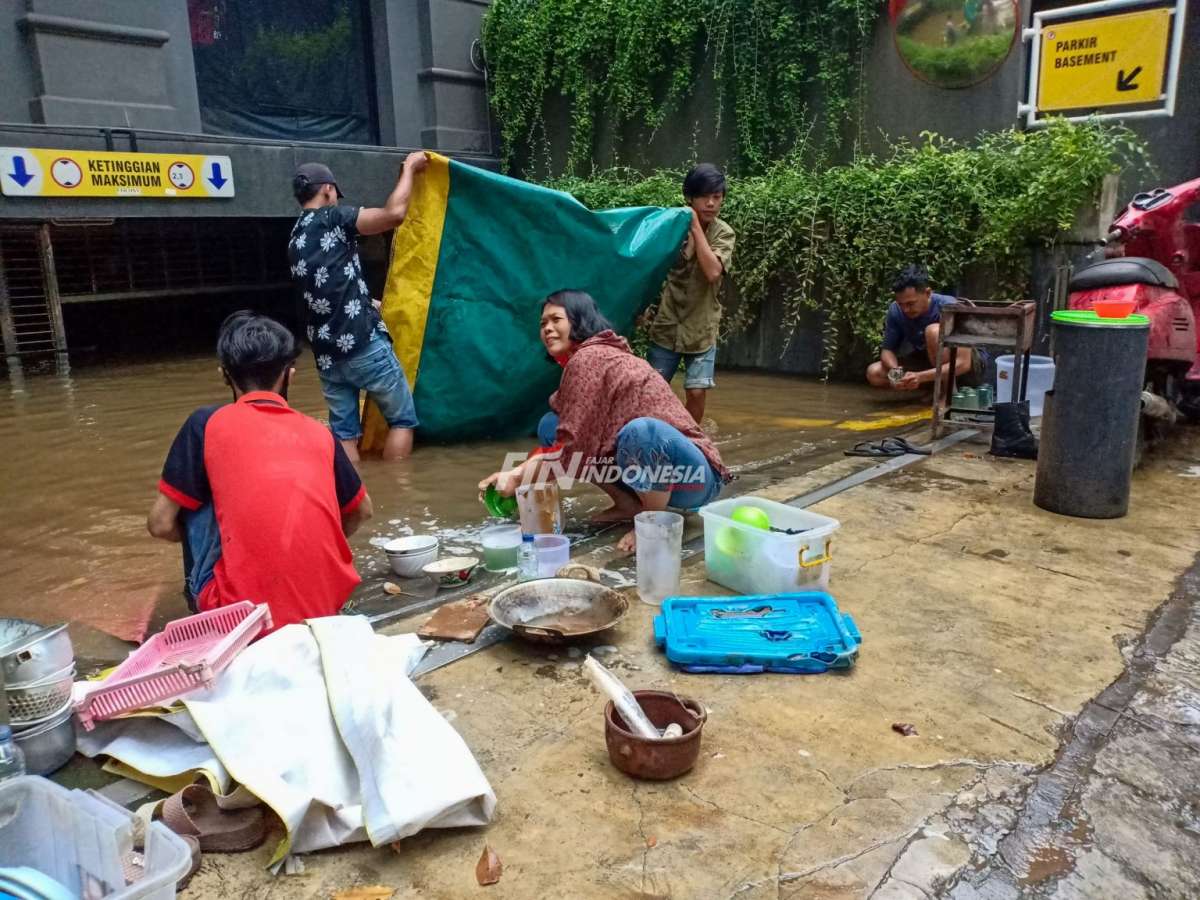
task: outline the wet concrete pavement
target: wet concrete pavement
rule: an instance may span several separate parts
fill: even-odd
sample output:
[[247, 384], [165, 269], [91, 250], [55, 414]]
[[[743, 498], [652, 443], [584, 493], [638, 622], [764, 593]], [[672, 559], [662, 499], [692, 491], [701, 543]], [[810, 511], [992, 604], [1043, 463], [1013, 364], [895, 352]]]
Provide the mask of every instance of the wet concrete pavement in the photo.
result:
[[[877, 896], [942, 896], [958, 900], [1013, 900], [1017, 898], [1154, 897], [1200, 897], [1200, 566], [1190, 567], [1144, 637], [1126, 651], [1127, 672], [1084, 708], [1070, 725], [1066, 742], [1053, 763], [1035, 776], [1018, 776], [1012, 784], [1028, 783], [1020, 804], [989, 797], [992, 804], [946, 817], [934, 848], [911, 845], [892, 870], [893, 890]], [[971, 850], [970, 863], [954, 871], [920, 863], [930, 855], [947, 856], [945, 843], [962, 855]], [[1009, 823], [1010, 831], [997, 842], [996, 821]], [[909, 871], [918, 878], [904, 881]]]
[[[1032, 507], [1033, 465], [989, 458], [979, 446], [960, 447], [824, 501], [814, 509], [839, 519], [831, 590], [864, 632], [861, 656], [851, 673], [808, 677], [687, 675], [669, 668], [649, 637], [653, 609], [635, 601], [630, 617], [596, 643], [616, 648], [606, 659], [632, 687], [665, 689], [700, 698], [711, 712], [697, 769], [672, 783], [633, 782], [611, 767], [604, 748], [600, 699], [582, 674], [576, 654], [509, 641], [423, 677], [418, 685], [473, 749], [499, 797], [497, 820], [486, 829], [423, 833], [392, 847], [353, 846], [306, 856], [304, 875], [271, 877], [262, 870], [271, 848], [237, 856], [208, 856], [185, 897], [324, 897], [353, 885], [387, 884], [403, 897], [454, 898], [475, 894], [474, 864], [486, 842], [505, 862], [505, 876], [487, 892], [496, 897], [853, 898], [1196, 897], [1200, 839], [1196, 790], [1200, 744], [1200, 631], [1193, 566], [1200, 541], [1200, 482], [1194, 467], [1200, 436], [1185, 431], [1137, 473], [1129, 517], [1102, 522], [1057, 517]], [[846, 459], [754, 490], [759, 495], [788, 500], [862, 467], [864, 461]], [[685, 569], [683, 593], [720, 593], [696, 562]], [[611, 548], [596, 548], [589, 560], [619, 566]], [[918, 734], [902, 738], [890, 726], [912, 722]], [[414, 630], [420, 617], [389, 626], [388, 631]]]

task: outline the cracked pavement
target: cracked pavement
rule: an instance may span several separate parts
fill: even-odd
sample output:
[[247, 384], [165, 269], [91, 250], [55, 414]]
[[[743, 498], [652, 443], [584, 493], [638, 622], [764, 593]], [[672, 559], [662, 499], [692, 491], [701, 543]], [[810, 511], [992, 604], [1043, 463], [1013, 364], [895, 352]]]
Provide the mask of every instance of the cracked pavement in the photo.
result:
[[[1197, 613], [1200, 479], [1185, 477], [1200, 438], [1184, 432], [1136, 474], [1130, 516], [1103, 522], [1057, 517], [1032, 506], [1033, 465], [989, 457], [969, 443], [829, 499], [813, 508], [839, 519], [830, 589], [865, 635], [858, 663], [850, 672], [815, 676], [690, 676], [670, 669], [650, 637], [654, 610], [634, 600], [629, 617], [595, 643], [619, 648], [604, 661], [633, 688], [661, 688], [698, 698], [710, 708], [697, 769], [674, 782], [631, 782], [609, 764], [603, 739], [602, 701], [566, 650], [505, 642], [424, 677], [418, 684], [468, 741], [498, 794], [498, 819], [487, 829], [425, 832], [389, 848], [360, 845], [307, 855], [304, 874], [274, 878], [261, 869], [270, 847], [244, 855], [208, 856], [184, 897], [323, 897], [355, 885], [388, 884], [398, 897], [459, 898], [478, 891], [473, 868], [486, 841], [502, 857], [505, 875], [488, 896], [503, 898], [872, 898], [878, 900], [1200, 896], [1200, 806], [1200, 620]], [[842, 459], [823, 469], [755, 492], [785, 500], [843, 476], [863, 463]], [[683, 594], [726, 593], [705, 581], [702, 562], [685, 567]], [[890, 729], [893, 722], [911, 722], [919, 733], [905, 738]], [[419, 619], [388, 630], [414, 630]]]

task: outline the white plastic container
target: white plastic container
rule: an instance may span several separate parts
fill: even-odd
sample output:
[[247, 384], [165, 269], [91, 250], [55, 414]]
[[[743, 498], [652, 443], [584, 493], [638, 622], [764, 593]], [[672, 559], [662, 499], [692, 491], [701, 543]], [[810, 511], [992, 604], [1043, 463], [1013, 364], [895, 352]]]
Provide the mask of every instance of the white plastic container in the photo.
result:
[[[1029, 380], [1026, 393], [1030, 406], [1030, 417], [1040, 417], [1043, 413], [1044, 395], [1054, 387], [1055, 367], [1052, 357], [1030, 355]], [[1005, 355], [997, 358], [996, 363], [997, 368], [995, 402], [1002, 403], [1012, 402], [1015, 356]]]
[[[708, 579], [742, 594], [786, 593], [803, 590], [824, 590], [828, 588], [832, 558], [832, 536], [841, 524], [835, 519], [762, 498], [744, 496], [718, 501], [701, 508], [699, 512], [704, 522], [705, 562]], [[760, 529], [732, 520], [733, 509], [743, 506], [755, 507], [766, 513], [773, 527], [781, 529], [805, 529], [802, 533], [792, 535]]]
[[28, 866], [55, 880], [75, 896], [102, 896], [107, 900], [169, 900], [176, 896], [176, 882], [186, 874], [192, 862], [188, 845], [159, 821], [151, 823], [146, 833], [142, 878], [127, 886], [121, 861], [132, 849], [133, 814], [103, 798], [80, 790], [69, 790], [38, 776], [25, 776], [0, 783], [0, 867]]
[[539, 534], [534, 537], [533, 543], [537, 564], [537, 578], [554, 578], [558, 570], [570, 562], [570, 539], [566, 536], [554, 534]]

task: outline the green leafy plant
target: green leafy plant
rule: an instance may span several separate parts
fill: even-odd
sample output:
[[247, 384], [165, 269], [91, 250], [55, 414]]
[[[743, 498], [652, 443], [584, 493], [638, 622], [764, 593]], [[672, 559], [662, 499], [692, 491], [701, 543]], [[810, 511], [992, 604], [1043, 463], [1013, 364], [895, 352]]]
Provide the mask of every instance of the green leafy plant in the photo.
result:
[[901, 55], [911, 68], [937, 85], [948, 87], [966, 86], [971, 84], [994, 69], [1009, 53], [1012, 43], [1012, 34], [1000, 34], [965, 38], [959, 43], [948, 46], [929, 46], [901, 35], [896, 38], [897, 46]]
[[[823, 369], [828, 373], [854, 348], [876, 347], [894, 273], [909, 261], [926, 264], [937, 284], [954, 284], [973, 263], [990, 267], [1001, 290], [998, 299], [1027, 297], [1029, 245], [1050, 243], [1073, 222], [1077, 209], [1094, 199], [1103, 177], [1131, 166], [1149, 166], [1143, 144], [1126, 128], [1053, 119], [1045, 129], [1027, 132], [1007, 130], [984, 137], [972, 148], [927, 133], [919, 144], [898, 143], [883, 157], [863, 156], [851, 164], [814, 171], [783, 161], [760, 175], [731, 178], [722, 217], [738, 232], [734, 270], [742, 300], [727, 327], [745, 328], [769, 293], [782, 297], [784, 314], [778, 327], [791, 334], [808, 311], [820, 312], [825, 328]], [[623, 168], [584, 178], [565, 176], [550, 185], [568, 191], [590, 208], [679, 205], [682, 172], [659, 171], [645, 177]]]
[[545, 108], [560, 96], [568, 101], [571, 123], [568, 171], [590, 168], [598, 120], [603, 116], [613, 128], [636, 121], [652, 130], [659, 127], [691, 92], [705, 66], [718, 87], [716, 118], [718, 128], [731, 101], [738, 159], [747, 170], [781, 157], [794, 148], [816, 118], [808, 100], [815, 99], [824, 113], [823, 142], [827, 150], [838, 145], [858, 91], [861, 55], [883, 0], [500, 0], [493, 0], [484, 20], [483, 41], [490, 82], [490, 98], [501, 127], [506, 162], [518, 146], [529, 148], [546, 135]]

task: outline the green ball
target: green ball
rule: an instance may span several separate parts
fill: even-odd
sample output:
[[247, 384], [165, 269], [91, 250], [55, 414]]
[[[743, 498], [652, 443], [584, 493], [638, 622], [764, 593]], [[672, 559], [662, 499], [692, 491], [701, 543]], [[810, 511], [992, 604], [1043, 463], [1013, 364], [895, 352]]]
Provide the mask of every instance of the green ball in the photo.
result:
[[715, 536], [715, 546], [720, 553], [728, 557], [735, 557], [741, 553], [743, 545], [742, 534], [735, 529], [728, 527], [718, 529]]
[[756, 507], [748, 506], [739, 506], [734, 508], [731, 516], [732, 520], [748, 526], [764, 530], [770, 530], [770, 520], [766, 512]]

